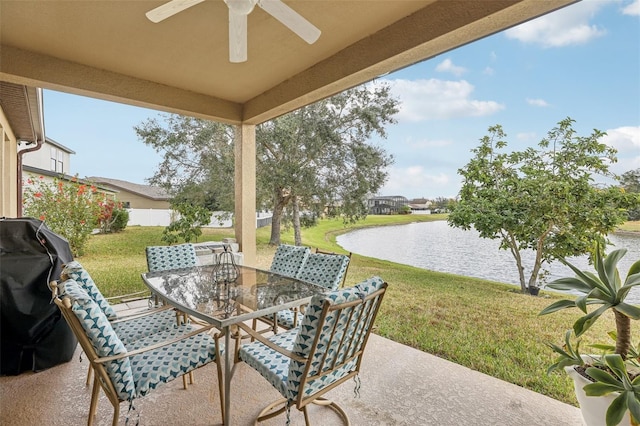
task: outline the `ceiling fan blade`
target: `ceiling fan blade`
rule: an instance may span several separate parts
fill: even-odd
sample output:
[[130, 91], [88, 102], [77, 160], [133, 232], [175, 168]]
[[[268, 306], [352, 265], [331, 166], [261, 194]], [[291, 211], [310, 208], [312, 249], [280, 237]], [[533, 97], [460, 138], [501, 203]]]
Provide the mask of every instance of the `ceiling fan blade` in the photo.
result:
[[295, 11], [280, 0], [258, 0], [257, 4], [264, 10], [275, 18], [307, 42], [307, 43], [312, 44], [319, 38], [321, 31], [302, 16]]
[[147, 18], [152, 22], [157, 23], [178, 13], [190, 7], [205, 1], [206, 0], [172, 0], [146, 13]]
[[231, 9], [229, 9], [229, 60], [233, 63], [245, 62], [247, 59], [247, 15], [235, 12]]

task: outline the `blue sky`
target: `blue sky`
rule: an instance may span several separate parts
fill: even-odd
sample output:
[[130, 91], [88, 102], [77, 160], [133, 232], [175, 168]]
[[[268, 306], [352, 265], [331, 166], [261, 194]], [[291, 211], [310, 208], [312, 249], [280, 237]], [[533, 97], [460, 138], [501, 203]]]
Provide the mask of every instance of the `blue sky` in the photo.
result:
[[[401, 110], [397, 117], [398, 123], [389, 127], [387, 139], [371, 141], [382, 146], [395, 157], [395, 164], [389, 169], [390, 179], [379, 195], [403, 195], [409, 198], [455, 197], [460, 187], [460, 178], [456, 171], [470, 161], [472, 148], [476, 147], [491, 125], [501, 124], [506, 133], [510, 149], [518, 150], [535, 145], [561, 120], [569, 116], [576, 121], [574, 128], [586, 137], [594, 128], [608, 133], [602, 141], [618, 149], [618, 162], [610, 168], [618, 174], [640, 167], [640, 0], [586, 0], [558, 11], [380, 78], [392, 85], [392, 92], [401, 102]], [[45, 90], [44, 100], [46, 135], [76, 152], [71, 161], [72, 174], [107, 177], [142, 183], [153, 174], [162, 157], [137, 139], [132, 127], [160, 114], [156, 111]]]

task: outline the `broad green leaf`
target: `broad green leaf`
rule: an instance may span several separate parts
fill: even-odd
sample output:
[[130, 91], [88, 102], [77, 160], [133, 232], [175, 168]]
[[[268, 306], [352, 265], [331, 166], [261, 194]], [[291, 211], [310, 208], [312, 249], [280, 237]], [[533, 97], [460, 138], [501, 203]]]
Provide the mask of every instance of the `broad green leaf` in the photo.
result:
[[552, 304], [543, 309], [539, 314], [540, 315], [544, 315], [552, 313], [563, 309], [572, 308], [576, 307], [575, 302], [571, 300], [562, 300], [555, 302]]
[[[636, 422], [640, 422], [640, 405], [639, 396], [630, 392], [627, 395], [627, 406], [633, 418]], [[637, 377], [640, 378], [640, 376]]]
[[602, 369], [595, 367], [590, 367], [585, 371], [588, 375], [600, 383], [609, 385], [614, 386], [621, 390], [622, 384], [618, 379], [606, 371]]
[[599, 382], [595, 382], [584, 386], [583, 389], [587, 396], [601, 396], [609, 394], [613, 392], [619, 392], [625, 390], [619, 386], [616, 386]]
[[577, 320], [574, 324], [573, 328], [575, 336], [579, 337], [593, 325], [593, 324], [605, 311], [612, 306], [609, 304], [604, 304], [603, 306], [585, 315]]
[[587, 307], [588, 295], [587, 295], [576, 298], [575, 303], [576, 307], [580, 309], [582, 312], [587, 313]]
[[587, 283], [582, 280], [575, 277], [563, 277], [555, 280], [547, 284], [546, 283], [546, 287], [556, 290], [566, 291], [569, 290], [574, 290], [578, 291], [582, 293], [588, 293], [594, 288]]
[[628, 276], [634, 275], [636, 274], [640, 274], [640, 260], [639, 260], [635, 262], [634, 263], [630, 268], [628, 272]]
[[615, 426], [619, 424], [622, 420], [626, 411], [627, 406], [626, 401], [626, 394], [622, 394], [617, 397], [612, 402], [608, 408], [606, 414], [606, 426]]
[[[632, 274], [629, 274], [626, 279], [625, 282], [625, 286], [634, 286], [640, 284], [640, 273], [636, 273]], [[637, 263], [640, 264], [640, 262]]]
[[563, 259], [559, 259], [562, 263], [569, 267], [577, 276], [580, 279], [587, 285], [591, 288], [600, 288], [603, 292], [607, 293], [608, 289], [595, 275], [591, 273], [586, 271], [582, 271], [577, 268], [570, 263]]
[[607, 281], [614, 285], [618, 287], [617, 283], [619, 283], [619, 274], [617, 269], [617, 265], [621, 258], [627, 253], [627, 249], [619, 249], [615, 250], [603, 259], [603, 271], [605, 278], [600, 277], [603, 282]]
[[628, 377], [627, 374], [626, 367], [622, 358], [619, 354], [608, 354], [603, 357], [606, 364], [614, 373], [620, 379], [625, 379]]
[[616, 310], [634, 320], [639, 320], [640, 318], [640, 307], [636, 306], [637, 305], [632, 305], [625, 303], [621, 303], [615, 306], [615, 310]]

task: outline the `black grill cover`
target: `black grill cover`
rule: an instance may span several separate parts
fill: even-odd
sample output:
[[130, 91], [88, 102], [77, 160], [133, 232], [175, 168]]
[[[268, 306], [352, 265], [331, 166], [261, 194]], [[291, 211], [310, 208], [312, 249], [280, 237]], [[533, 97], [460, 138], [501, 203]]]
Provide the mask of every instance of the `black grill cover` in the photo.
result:
[[67, 240], [52, 232], [42, 221], [32, 218], [0, 219], [0, 375], [16, 375], [28, 370], [39, 371], [70, 360], [78, 342], [55, 304], [51, 302], [51, 292], [48, 286], [49, 281], [59, 279], [63, 264], [73, 260], [72, 254]]

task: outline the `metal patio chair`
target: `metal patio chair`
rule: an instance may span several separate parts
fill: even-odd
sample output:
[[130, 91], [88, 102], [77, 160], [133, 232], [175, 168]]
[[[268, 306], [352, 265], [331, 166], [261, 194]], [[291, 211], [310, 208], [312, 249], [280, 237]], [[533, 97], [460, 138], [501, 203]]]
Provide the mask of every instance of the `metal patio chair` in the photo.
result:
[[289, 410], [293, 406], [304, 413], [305, 423], [310, 424], [306, 406], [311, 403], [329, 406], [336, 411], [348, 426], [349, 422], [347, 413], [336, 403], [325, 399], [322, 395], [353, 377], [356, 378], [356, 391], [359, 391], [359, 373], [363, 354], [380, 305], [388, 285], [379, 277], [373, 277], [354, 286], [314, 296], [306, 309], [301, 326], [267, 338], [241, 323], [241, 327], [256, 340], [242, 345], [237, 358], [252, 367], [280, 392], [283, 398], [269, 405], [259, 413], [255, 423], [274, 417], [286, 411], [289, 421]]
[[224, 415], [223, 389], [222, 390], [219, 335], [209, 336], [211, 327], [194, 327], [189, 324], [181, 325], [191, 330], [186, 334], [179, 334], [173, 329], [161, 331], [135, 341], [133, 346], [123, 343], [102, 310], [90, 295], [72, 278], [58, 284], [54, 282], [50, 283], [53, 299], [78, 340], [95, 373], [87, 425], [93, 424], [101, 388], [114, 408], [112, 426], [118, 425], [120, 402], [129, 401], [129, 410], [132, 411], [134, 400], [146, 395], [162, 383], [166, 383], [174, 379], [212, 362], [216, 362], [222, 415]]

